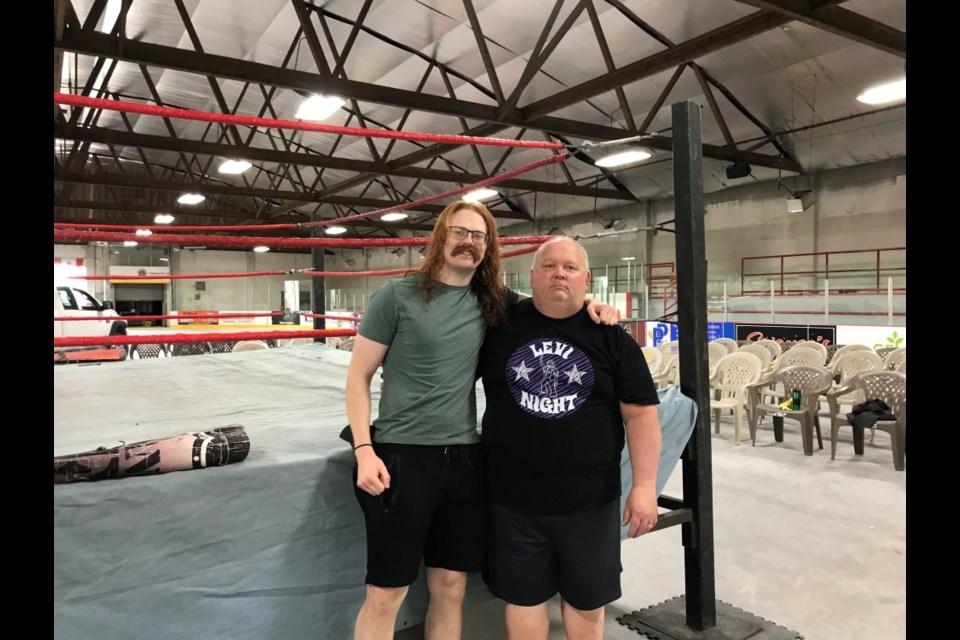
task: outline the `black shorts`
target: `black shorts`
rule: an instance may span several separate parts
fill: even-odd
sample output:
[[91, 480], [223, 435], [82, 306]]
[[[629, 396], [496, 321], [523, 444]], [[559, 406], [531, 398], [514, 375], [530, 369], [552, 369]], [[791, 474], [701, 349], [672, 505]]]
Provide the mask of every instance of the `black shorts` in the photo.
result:
[[508, 603], [523, 606], [534, 606], [547, 601], [559, 592], [562, 598], [577, 610], [588, 611], [602, 607], [621, 597], [620, 574], [622, 570], [620, 558], [620, 499], [606, 505], [571, 514], [542, 516], [521, 514], [495, 504], [491, 506], [489, 562], [484, 578], [493, 594]]
[[464, 572], [480, 572], [484, 566], [487, 516], [485, 470], [481, 445], [428, 446], [376, 443], [373, 448], [387, 466], [391, 479], [391, 488], [379, 496], [374, 496], [356, 487], [357, 467], [353, 469], [354, 490], [364, 515], [367, 541], [367, 584], [384, 587], [406, 587], [416, 580], [422, 559], [425, 566]]

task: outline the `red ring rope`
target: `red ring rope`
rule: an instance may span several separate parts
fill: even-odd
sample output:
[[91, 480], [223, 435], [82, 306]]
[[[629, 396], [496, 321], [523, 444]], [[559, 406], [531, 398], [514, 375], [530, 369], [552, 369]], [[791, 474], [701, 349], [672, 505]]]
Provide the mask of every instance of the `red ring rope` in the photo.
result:
[[[350, 248], [414, 246], [424, 246], [430, 243], [430, 238], [288, 238], [245, 236], [227, 236], [172, 234], [153, 234], [149, 236], [136, 236], [139, 243], [149, 244], [204, 245], [224, 247], [251, 247], [263, 245], [273, 248], [308, 248], [317, 247]], [[54, 242], [120, 242], [131, 239], [130, 234], [109, 232], [54, 229]], [[537, 244], [544, 242], [554, 236], [501, 237], [500, 243], [504, 245]]]
[[81, 336], [54, 338], [54, 347], [99, 346], [109, 346], [133, 344], [149, 344], [238, 341], [249, 340], [272, 340], [280, 338], [329, 337], [348, 337], [356, 335], [356, 329], [327, 329], [323, 330], [286, 330], [264, 331], [222, 332], [195, 334], [150, 334], [119, 336]]
[[77, 107], [100, 109], [163, 117], [256, 127], [278, 128], [363, 137], [382, 138], [442, 144], [462, 144], [545, 149], [564, 149], [563, 143], [543, 141], [525, 141], [471, 136], [406, 132], [349, 127], [315, 123], [226, 114], [157, 106], [54, 92], [54, 103]]

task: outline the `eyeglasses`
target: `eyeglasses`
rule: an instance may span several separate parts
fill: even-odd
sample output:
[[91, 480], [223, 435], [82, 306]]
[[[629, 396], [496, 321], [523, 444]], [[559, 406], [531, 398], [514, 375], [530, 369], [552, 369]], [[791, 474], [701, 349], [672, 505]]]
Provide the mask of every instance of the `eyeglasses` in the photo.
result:
[[450, 226], [448, 229], [452, 237], [457, 240], [462, 240], [466, 238], [469, 233], [474, 243], [479, 244], [486, 244], [489, 238], [488, 234], [484, 232], [471, 230], [457, 226]]

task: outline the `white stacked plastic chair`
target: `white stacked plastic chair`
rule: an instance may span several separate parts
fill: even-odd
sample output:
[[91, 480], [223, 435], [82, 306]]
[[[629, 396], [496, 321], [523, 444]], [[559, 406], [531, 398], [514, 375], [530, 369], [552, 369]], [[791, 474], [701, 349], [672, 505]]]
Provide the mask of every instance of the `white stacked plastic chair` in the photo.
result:
[[860, 388], [853, 389], [849, 387], [851, 379], [855, 376], [863, 372], [883, 370], [884, 366], [882, 359], [871, 350], [856, 350], [847, 352], [841, 355], [834, 371], [840, 375], [839, 381], [825, 394], [830, 408], [831, 421], [833, 421], [841, 406], [853, 406], [868, 400], [863, 396], [863, 392]]
[[885, 359], [884, 357], [884, 368], [887, 370], [892, 370], [896, 371], [902, 359], [905, 361], [906, 355], [906, 347], [901, 347], [889, 353]]
[[661, 369], [664, 360], [663, 353], [658, 348], [649, 346], [643, 346], [641, 348], [648, 366], [648, 368], [652, 376], [657, 376]]
[[860, 344], [849, 344], [841, 347], [834, 352], [833, 356], [827, 364], [827, 368], [831, 370], [835, 375], [837, 372], [838, 365], [844, 355], [856, 351], [869, 351], [873, 352], [872, 348], [866, 345]]
[[754, 353], [741, 349], [736, 352], [723, 356], [711, 381], [712, 394], [710, 408], [712, 410], [715, 424], [715, 433], [720, 433], [720, 412], [724, 409], [732, 409], [734, 417], [734, 442], [739, 445], [741, 437], [741, 413], [748, 411], [747, 394], [747, 387], [757, 382], [761, 376], [762, 362]]
[[245, 340], [237, 343], [233, 348], [233, 352], [242, 352], [269, 349], [269, 347], [266, 342], [259, 340]]
[[798, 348], [810, 348], [815, 349], [819, 351], [823, 354], [824, 358], [824, 362], [826, 362], [829, 356], [829, 353], [826, 347], [821, 343], [814, 341], [802, 341], [795, 344], [791, 349], [792, 350]]
[[737, 341], [730, 338], [718, 338], [710, 342], [723, 345], [726, 349], [728, 353], [732, 353], [738, 350], [739, 348]]

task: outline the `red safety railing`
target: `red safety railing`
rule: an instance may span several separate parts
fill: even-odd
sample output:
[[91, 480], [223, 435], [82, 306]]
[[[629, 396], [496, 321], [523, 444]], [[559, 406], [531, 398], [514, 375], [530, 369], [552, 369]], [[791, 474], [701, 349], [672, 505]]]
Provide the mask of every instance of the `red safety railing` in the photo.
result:
[[[833, 280], [829, 287], [830, 292], [878, 294], [888, 292], [887, 277], [904, 278], [906, 273], [905, 258], [906, 247], [888, 248], [755, 256], [741, 258], [741, 294], [746, 295], [766, 294], [770, 292], [769, 283], [773, 280], [776, 293], [780, 295], [797, 295], [823, 293], [823, 281]], [[810, 277], [810, 286], [797, 286], [796, 280]], [[906, 293], [905, 285], [893, 288], [895, 293]], [[752, 283], [757, 278], [763, 278], [763, 285], [758, 287]]]

